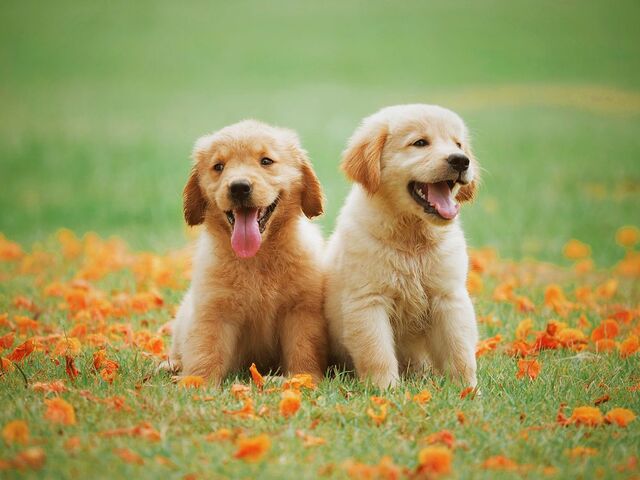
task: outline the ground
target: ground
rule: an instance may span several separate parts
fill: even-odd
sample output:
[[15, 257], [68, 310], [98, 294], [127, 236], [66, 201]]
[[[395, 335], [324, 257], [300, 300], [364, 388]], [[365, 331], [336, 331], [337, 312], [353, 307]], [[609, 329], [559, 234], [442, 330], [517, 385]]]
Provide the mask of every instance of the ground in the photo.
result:
[[[597, 407], [605, 415], [617, 407], [640, 413], [638, 353], [632, 353], [639, 326], [638, 246], [636, 242], [640, 188], [640, 54], [640, 5], [636, 2], [538, 2], [535, 6], [501, 1], [303, 3], [288, 1], [178, 4], [174, 2], [49, 3], [6, 1], [0, 7], [0, 231], [6, 236], [0, 243], [0, 357], [6, 358], [0, 382], [1, 476], [45, 478], [231, 476], [297, 477], [414, 474], [433, 476], [449, 464], [451, 477], [638, 477], [639, 420], [624, 427], [581, 414], [580, 406]], [[320, 177], [327, 197], [327, 214], [319, 220], [327, 236], [349, 186], [337, 168], [345, 142], [362, 117], [385, 105], [408, 102], [440, 103], [457, 111], [468, 122], [484, 176], [478, 199], [461, 213], [473, 260], [470, 284], [484, 341], [479, 350], [481, 396], [441, 377], [407, 378], [394, 392], [378, 392], [341, 373], [312, 389], [302, 387], [300, 409], [286, 419], [281, 413], [282, 386], [272, 382], [259, 391], [246, 371], [230, 378], [221, 390], [174, 385], [168, 377], [153, 372], [170, 344], [167, 324], [188, 282], [188, 244], [192, 236], [181, 220], [181, 190], [188, 174], [190, 149], [197, 136], [249, 116], [297, 129]], [[242, 442], [264, 433], [256, 442], [257, 463], [248, 462]], [[243, 397], [252, 398], [255, 418], [224, 413], [247, 405]], [[38, 391], [62, 380], [64, 392]], [[252, 387], [249, 393], [231, 392], [234, 382]], [[579, 420], [592, 418], [597, 426], [583, 426]]]
[[[478, 347], [479, 391], [470, 391], [453, 381], [431, 375], [407, 378], [393, 391], [382, 392], [362, 384], [345, 372], [334, 372], [317, 387], [300, 378], [289, 387], [274, 379], [262, 387], [245, 371], [232, 375], [219, 390], [195, 378], [177, 385], [165, 374], [154, 371], [165, 356], [170, 339], [168, 324], [189, 278], [189, 248], [164, 255], [131, 252], [119, 239], [103, 240], [92, 234], [81, 240], [66, 229], [30, 253], [6, 240], [0, 243], [1, 277], [6, 294], [0, 307], [0, 352], [3, 359], [0, 395], [4, 443], [0, 471], [9, 475], [66, 478], [78, 476], [202, 478], [262, 476], [272, 478], [314, 478], [319, 475], [359, 478], [423, 473], [427, 477], [450, 471], [456, 477], [524, 476], [630, 478], [638, 475], [637, 457], [640, 435], [635, 417], [640, 411], [638, 276], [640, 272], [640, 254], [630, 248], [640, 240], [638, 228], [622, 228], [613, 243], [624, 259], [611, 269], [593, 269], [589, 246], [576, 240], [567, 243], [564, 254], [575, 263], [566, 269], [548, 263], [502, 260], [492, 248], [473, 251], [469, 284], [478, 312], [482, 340]], [[444, 448], [445, 460], [423, 466], [419, 455], [435, 454]], [[242, 453], [243, 443], [257, 439], [256, 461]], [[621, 425], [614, 420], [616, 409], [623, 409]], [[584, 406], [599, 409], [581, 413]]]

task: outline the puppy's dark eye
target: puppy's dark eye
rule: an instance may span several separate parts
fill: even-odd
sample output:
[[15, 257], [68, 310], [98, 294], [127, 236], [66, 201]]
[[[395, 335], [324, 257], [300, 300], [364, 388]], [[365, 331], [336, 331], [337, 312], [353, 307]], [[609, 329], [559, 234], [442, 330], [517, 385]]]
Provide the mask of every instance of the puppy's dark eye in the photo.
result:
[[224, 164], [220, 163], [218, 163], [213, 166], [213, 170], [219, 172], [223, 171], [224, 167]]
[[456, 142], [456, 144], [458, 148], [462, 148], [462, 146], [460, 142]]
[[412, 144], [412, 145], [416, 147], [424, 147], [429, 145], [429, 142], [425, 139], [420, 139], [416, 141]]
[[274, 163], [273, 160], [267, 157], [263, 157], [260, 161], [261, 165], [266, 166], [270, 165]]

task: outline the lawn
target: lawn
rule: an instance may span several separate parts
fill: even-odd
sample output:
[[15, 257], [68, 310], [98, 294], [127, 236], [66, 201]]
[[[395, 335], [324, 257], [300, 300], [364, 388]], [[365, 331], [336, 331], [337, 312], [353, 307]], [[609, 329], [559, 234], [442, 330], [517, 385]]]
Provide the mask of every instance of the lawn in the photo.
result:
[[[8, 240], [0, 239], [0, 357], [9, 358], [0, 377], [1, 427], [0, 477], [69, 478], [234, 477], [301, 478], [412, 475], [437, 476], [450, 459], [450, 477], [630, 478], [639, 476], [640, 422], [623, 427], [594, 417], [595, 426], [581, 425], [579, 406], [597, 407], [604, 415], [618, 407], [640, 414], [640, 361], [632, 346], [640, 331], [639, 255], [633, 227], [640, 225], [640, 5], [637, 1], [606, 2], [409, 1], [239, 2], [43, 2], [7, 0], [0, 7], [0, 230]], [[281, 413], [282, 386], [275, 380], [259, 390], [245, 371], [229, 379], [221, 390], [181, 387], [153, 370], [171, 342], [166, 327], [188, 282], [189, 238], [181, 217], [181, 191], [188, 174], [190, 149], [197, 136], [250, 116], [298, 130], [324, 186], [328, 211], [319, 221], [328, 236], [349, 186], [338, 170], [340, 153], [360, 119], [385, 105], [411, 102], [439, 103], [458, 111], [468, 123], [484, 175], [477, 202], [463, 209], [462, 219], [473, 254], [471, 285], [483, 339], [479, 359], [481, 395], [461, 395], [462, 387], [440, 377], [406, 378], [397, 390], [379, 393], [341, 372], [313, 388], [301, 387], [301, 409], [286, 418]], [[517, 377], [520, 361], [536, 361], [541, 368], [537, 378]], [[243, 443], [261, 434], [255, 463], [241, 453]], [[36, 350], [21, 360], [15, 350], [30, 339]], [[62, 398], [74, 409], [75, 423], [56, 402]], [[58, 379], [64, 384], [64, 392], [42, 392]], [[248, 406], [253, 401], [252, 415], [224, 413]], [[25, 421], [29, 439], [20, 432], [13, 420]]]

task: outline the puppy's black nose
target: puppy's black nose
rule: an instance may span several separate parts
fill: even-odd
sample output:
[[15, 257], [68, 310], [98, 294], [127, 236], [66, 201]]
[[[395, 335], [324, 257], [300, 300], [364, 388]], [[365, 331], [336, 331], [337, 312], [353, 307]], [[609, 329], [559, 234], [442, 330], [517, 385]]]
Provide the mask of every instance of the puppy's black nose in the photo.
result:
[[469, 158], [463, 154], [458, 153], [454, 153], [449, 156], [447, 160], [451, 167], [458, 172], [462, 173], [468, 169], [470, 162]]
[[235, 200], [239, 201], [248, 199], [250, 195], [252, 190], [252, 186], [250, 182], [246, 180], [238, 180], [231, 183], [229, 187], [230, 196]]

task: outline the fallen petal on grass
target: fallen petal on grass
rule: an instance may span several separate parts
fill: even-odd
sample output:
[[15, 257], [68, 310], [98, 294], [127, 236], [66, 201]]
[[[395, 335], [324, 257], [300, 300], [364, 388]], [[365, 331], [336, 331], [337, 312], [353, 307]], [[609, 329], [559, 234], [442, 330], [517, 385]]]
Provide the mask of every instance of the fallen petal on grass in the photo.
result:
[[237, 449], [234, 454], [234, 457], [248, 462], [257, 462], [261, 460], [271, 447], [271, 440], [267, 435], [263, 434], [253, 437], [243, 438], [239, 438], [236, 443]]

